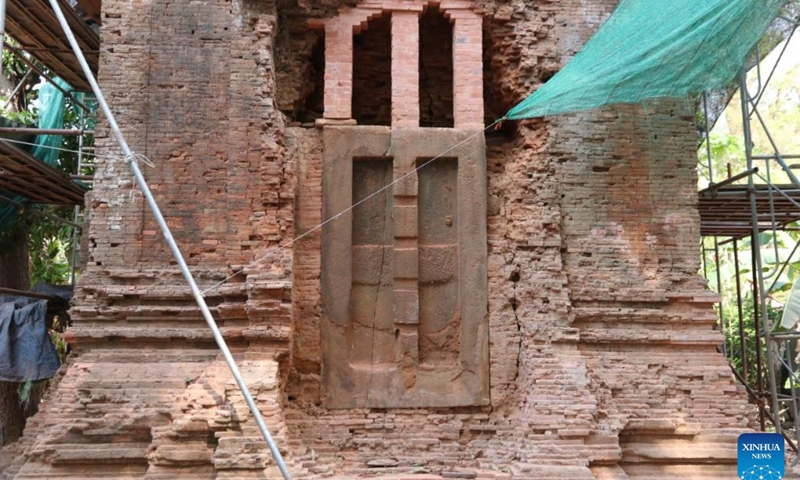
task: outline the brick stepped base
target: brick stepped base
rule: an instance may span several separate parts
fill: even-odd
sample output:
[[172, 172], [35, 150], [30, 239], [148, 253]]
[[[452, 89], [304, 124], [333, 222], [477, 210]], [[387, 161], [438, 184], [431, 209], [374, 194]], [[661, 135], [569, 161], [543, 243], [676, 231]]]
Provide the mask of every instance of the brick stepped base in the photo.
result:
[[383, 480], [431, 480], [454, 479], [498, 480], [512, 480], [512, 474], [491, 470], [467, 469], [457, 469], [442, 471], [439, 473], [427, 473], [419, 469], [408, 473], [382, 474], [376, 472], [376, 469], [368, 469], [359, 474], [353, 473], [346, 475], [331, 477], [331, 480], [348, 480], [368, 478], [373, 478]]
[[[10, 461], [0, 478], [27, 479], [55, 478], [68, 479], [100, 478], [162, 480], [170, 479], [215, 480], [245, 478], [264, 478], [265, 467], [273, 479], [268, 450], [228, 369], [215, 350], [126, 349], [96, 351], [72, 357], [69, 367], [60, 379], [58, 389], [50, 391], [38, 416], [32, 419], [16, 450], [26, 455]], [[280, 421], [278, 364], [263, 353], [259, 357], [240, 360], [240, 369], [267, 423], [272, 426], [276, 442], [286, 446], [285, 431]], [[47, 428], [57, 417], [62, 428]]]

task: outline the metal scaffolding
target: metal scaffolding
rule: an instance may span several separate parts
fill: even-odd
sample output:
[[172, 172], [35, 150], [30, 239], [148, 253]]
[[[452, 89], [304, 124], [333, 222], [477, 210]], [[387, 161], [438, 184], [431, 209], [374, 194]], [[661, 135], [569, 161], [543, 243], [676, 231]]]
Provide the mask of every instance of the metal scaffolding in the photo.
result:
[[[66, 35], [62, 33], [56, 16], [46, 0], [0, 0], [0, 32], [11, 37], [16, 44], [10, 45], [4, 41], [4, 36], [0, 34], [0, 50], [7, 50], [28, 67], [27, 73], [13, 90], [6, 104], [6, 108], [32, 74], [36, 74], [59, 89], [80, 110], [81, 120], [92, 114], [92, 110], [82, 100], [83, 95], [67, 91], [53, 80], [56, 76], [63, 79], [79, 92], [90, 90], [89, 84], [68, 44]], [[35, 203], [71, 206], [83, 204], [83, 198], [87, 189], [77, 183], [68, 175], [38, 160], [20, 148], [26, 143], [3, 137], [0, 141], [0, 189], [27, 199]], [[99, 37], [71, 8], [66, 15], [68, 24], [77, 31], [82, 46], [92, 52], [90, 61], [96, 72], [99, 55]], [[94, 133], [88, 132], [83, 127], [73, 130], [44, 130], [29, 128], [1, 128], [0, 133], [7, 135], [20, 134], [77, 136], [82, 145], [85, 137]], [[80, 165], [73, 174], [83, 176], [85, 172]]]
[[[782, 47], [770, 72], [762, 72], [760, 67], [752, 69], [751, 74], [756, 86], [755, 91], [748, 87], [748, 73], [744, 68], [740, 71], [738, 82], [743, 131], [745, 169], [740, 172], [732, 172], [729, 163], [725, 179], [715, 182], [709, 125], [705, 124], [705, 164], [699, 163], [709, 179], [709, 186], [699, 192], [704, 271], [706, 278], [716, 284], [720, 295], [727, 289], [734, 292], [734, 311], [725, 311], [725, 302], [721, 301], [717, 310], [720, 328], [725, 338], [720, 350], [730, 362], [733, 373], [746, 388], [751, 401], [757, 406], [761, 430], [773, 430], [784, 435], [789, 446], [797, 453], [800, 442], [800, 373], [797, 360], [797, 344], [800, 332], [794, 329], [787, 331], [775, 330], [781, 320], [770, 317], [772, 296], [781, 285], [779, 281], [800, 249], [800, 240], [795, 241], [788, 257], [779, 246], [779, 237], [788, 238], [778, 232], [800, 231], [800, 182], [795, 174], [796, 165], [789, 165], [790, 160], [800, 159], [800, 154], [783, 151], [770, 132], [770, 121], [758, 110], [764, 94], [774, 86], [771, 81], [781, 63], [786, 61], [786, 47]], [[767, 140], [767, 154], [754, 154], [753, 130], [757, 128], [763, 131]], [[749, 243], [750, 258], [749, 279], [740, 267], [748, 261], [741, 256], [743, 243]], [[732, 250], [732, 262], [723, 262], [719, 256], [722, 247]], [[785, 45], [795, 36], [798, 23], [787, 19], [779, 19], [792, 25]], [[713, 277], [706, 260], [709, 253], [714, 262]], [[721, 273], [723, 269], [732, 270], [730, 278], [724, 279]], [[746, 292], [745, 282], [750, 282], [751, 288]], [[767, 255], [775, 261], [764, 262]]]
[[[77, 111], [79, 119], [78, 129], [44, 129], [28, 127], [0, 127], [0, 151], [0, 203], [12, 204], [33, 214], [73, 227], [73, 251], [71, 257], [71, 280], [75, 283], [78, 246], [81, 231], [84, 196], [93, 180], [92, 144], [94, 131], [87, 126], [94, 123], [96, 100], [82, 91], [90, 88], [63, 33], [59, 35], [60, 28], [56, 17], [46, 0], [0, 0], [0, 30], [12, 38], [14, 43], [10, 44], [0, 35], [0, 48], [8, 51], [18, 60], [27, 66], [27, 71], [13, 89], [5, 103], [4, 110], [24, 91], [24, 86], [34, 74], [52, 85], [68, 98]], [[77, 138], [77, 150], [71, 152], [77, 156], [77, 165], [71, 176], [33, 157], [25, 148], [34, 145], [22, 136], [41, 135], [54, 135]], [[100, 38], [73, 12], [69, 12], [69, 23], [79, 30], [82, 43], [94, 51], [93, 64], [96, 68]], [[74, 213], [72, 221], [36, 208], [29, 208], [31, 204], [73, 207]], [[76, 91], [67, 90], [54, 80], [59, 77], [65, 78]]]

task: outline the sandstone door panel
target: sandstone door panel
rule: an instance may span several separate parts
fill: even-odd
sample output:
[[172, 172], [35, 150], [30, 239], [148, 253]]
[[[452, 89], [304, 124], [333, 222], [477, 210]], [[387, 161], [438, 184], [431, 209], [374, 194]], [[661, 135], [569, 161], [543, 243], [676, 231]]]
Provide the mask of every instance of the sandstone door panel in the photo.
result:
[[[332, 218], [352, 204], [358, 205], [324, 227], [322, 243], [323, 355], [323, 404], [330, 408], [467, 406], [488, 404], [488, 352], [486, 254], [485, 156], [482, 138], [466, 143], [449, 157], [438, 159], [414, 173], [414, 168], [464, 139], [466, 133], [445, 129], [390, 130], [384, 127], [326, 127], [323, 134], [325, 152], [323, 170], [323, 218]], [[394, 180], [398, 183], [380, 192]]]
[[418, 197], [419, 219], [419, 300], [420, 309], [419, 330], [419, 356], [421, 365], [455, 365], [458, 361], [460, 333], [459, 276], [457, 267], [459, 263], [457, 160], [452, 158], [442, 158], [434, 161], [425, 158], [420, 164], [425, 166], [418, 173], [419, 182]]
[[353, 162], [352, 200], [357, 206], [353, 209], [352, 222], [352, 283], [349, 302], [350, 330], [348, 350], [350, 355], [349, 362], [356, 368], [370, 368], [374, 364], [393, 364], [394, 329], [392, 322], [392, 278], [391, 273], [393, 269], [391, 212], [392, 208], [392, 194], [388, 191], [373, 196], [373, 194], [392, 182], [392, 158], [382, 157], [378, 158], [359, 159]]

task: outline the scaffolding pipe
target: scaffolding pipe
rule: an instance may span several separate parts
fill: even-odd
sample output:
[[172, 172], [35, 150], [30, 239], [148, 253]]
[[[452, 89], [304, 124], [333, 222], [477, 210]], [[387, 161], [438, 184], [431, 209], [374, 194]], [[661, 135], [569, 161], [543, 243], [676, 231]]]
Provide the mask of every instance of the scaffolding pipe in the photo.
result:
[[[78, 256], [78, 229], [73, 229], [71, 237], [72, 237], [72, 248], [70, 266], [70, 273], [71, 285], [75, 286], [76, 280], [76, 272]], [[80, 135], [78, 138], [78, 149], [76, 171], [76, 175], [70, 177], [81, 176], [83, 156], [84, 136]], [[85, 119], [84, 110], [80, 110], [79, 119], [81, 132], [85, 126]], [[77, 223], [80, 213], [81, 206], [77, 204], [74, 208], [73, 219]], [[81, 100], [85, 100], [85, 97], [82, 93], [80, 94]]]
[[[753, 312], [754, 332], [756, 351], [756, 387], [760, 396], [764, 397], [763, 367], [761, 327], [760, 328], [759, 314], [760, 310], [759, 305], [759, 298], [760, 292], [758, 287], [756, 266], [756, 251], [753, 247], [756, 242], [757, 235], [751, 234], [751, 264], [753, 291]], [[766, 431], [765, 416], [769, 414], [765, 410], [763, 402], [759, 402], [759, 418], [761, 431]]]
[[[764, 339], [767, 349], [767, 370], [772, 403], [773, 415], [776, 421], [774, 425], [777, 433], [782, 432], [775, 374], [772, 364], [772, 360], [775, 356], [775, 346], [772, 341], [766, 306], [766, 294], [762, 269], [762, 262], [760, 252], [760, 242], [758, 226], [757, 206], [752, 176], [748, 176], [748, 193], [750, 201], [753, 230], [753, 239], [751, 248], [753, 253], [754, 259], [753, 269], [757, 278], [758, 289], [761, 294], [759, 298], [760, 306], [760, 315], [763, 328]], [[748, 95], [746, 80], [746, 70], [742, 68], [739, 74], [739, 85], [741, 102], [746, 161], [746, 166], [749, 170], [753, 167], [752, 150], [752, 143], [748, 102]]]
[[47, 74], [45, 72], [24, 56], [20, 50], [6, 43], [3, 47], [11, 52], [20, 60], [33, 70], [67, 97], [71, 99], [78, 106], [88, 113], [91, 110], [82, 103], [78, 102], [76, 98], [69, 92], [59, 85]]
[[[767, 191], [768, 201], [772, 231], [777, 231], [777, 225], [774, 204], [773, 188], [768, 188]], [[778, 244], [778, 240], [776, 236], [772, 235], [771, 243], [772, 243], [774, 249], [775, 259], [776, 263], [780, 261], [779, 249]], [[770, 170], [770, 162], [765, 162], [768, 187], [772, 185]], [[772, 271], [772, 272], [766, 275], [762, 271], [762, 278], [767, 279], [772, 278], [778, 271], [777, 265]], [[770, 287], [765, 293], [769, 293], [772, 291]]]
[[[741, 191], [720, 191], [715, 194], [714, 197], [738, 197], [741, 195]], [[769, 186], [761, 184], [759, 185], [755, 185], [754, 188], [757, 192], [762, 193], [767, 191]], [[800, 193], [800, 190], [796, 189], [783, 189], [782, 191], [785, 193], [797, 194]], [[759, 174], [758, 177], [764, 179]], [[761, 187], [768, 187], [768, 188], [759, 188]], [[769, 215], [765, 213], [761, 215]]]
[[767, 291], [772, 292], [775, 286], [788, 265], [800, 246], [800, 241], [797, 241], [791, 252], [785, 261], [781, 262], [781, 267], [776, 277], [770, 285]]
[[[12, 102], [19, 91], [23, 86], [26, 82], [33, 71], [30, 66], [22, 78], [18, 83], [14, 89], [9, 95], [7, 100], [3, 107], [3, 110], [7, 109]], [[0, 39], [0, 51], [2, 51], [2, 42]]]
[[798, 26], [795, 22], [795, 26], [792, 30], [786, 37], [783, 41], [784, 44], [765, 82], [764, 83], [764, 87], [761, 92], [755, 100], [756, 101], [751, 102], [753, 106], [753, 109], [757, 108], [763, 96], [765, 91], [777, 69], [797, 29]]
[[[740, 374], [729, 364], [729, 366], [733, 374], [740, 382], [744, 387], [747, 392], [750, 399], [758, 405], [762, 407], [762, 403], [759, 397], [759, 393], [752, 390], [742, 378]], [[796, 453], [798, 452], [798, 447], [790, 437], [783, 431], [782, 435], [791, 449]], [[768, 412], [764, 412], [773, 423], [774, 421]], [[762, 423], [761, 428], [763, 432], [766, 429], [762, 418]], [[758, 409], [763, 412], [763, 408], [761, 408]]]
[[716, 195], [719, 188], [729, 185], [749, 176], [758, 173], [759, 170], [758, 167], [754, 167], [738, 174], [730, 177], [718, 183], [712, 184], [705, 189], [699, 192], [701, 194], [705, 196], [708, 193], [713, 193], [712, 197]]
[[790, 23], [794, 25], [800, 26], [800, 22], [798, 22], [798, 20], [791, 19], [785, 16], [781, 15], [779, 15], [778, 18], [779, 18]]
[[[726, 319], [724, 313], [723, 301], [718, 302], [718, 311], [720, 326], [723, 336], [723, 356], [730, 362], [732, 354], [730, 358], [728, 352], [728, 333], [730, 330], [730, 325], [726, 325]], [[720, 268], [720, 257], [718, 245], [718, 240], [717, 236], [713, 236], [715, 272], [717, 283], [717, 293], [722, 297], [723, 291]]]
[[92, 134], [95, 132], [72, 129], [41, 129], [33, 127], [0, 127], [0, 134], [25, 134], [48, 135], [75, 136], [81, 136], [84, 134]]
[[709, 117], [707, 103], [707, 91], [703, 91], [703, 96], [704, 119], [705, 133], [707, 159], [708, 168], [709, 188], [714, 186], [713, 174], [712, 155], [710, 143], [710, 130], [708, 120]]
[[704, 280], [705, 278], [707, 285], [709, 280], [707, 267], [706, 255], [709, 250], [705, 246], [704, 238], [701, 237], [700, 243], [702, 254], [701, 259], [702, 257], [702, 265]]
[[[755, 160], [776, 160], [778, 157], [778, 155], [754, 155], [750, 157]], [[786, 155], [780, 155], [780, 158], [785, 159], [800, 159], [800, 154], [790, 154]]]
[[783, 158], [763, 119], [755, 106], [753, 110], [756, 115], [768, 140], [773, 148], [774, 154], [774, 159], [783, 169], [793, 184], [799, 188], [800, 188], [800, 181], [794, 174], [789, 166], [785, 163]]
[[740, 355], [742, 371], [742, 375], [744, 379], [748, 379], [748, 367], [746, 343], [746, 333], [744, 329], [743, 320], [744, 319], [742, 303], [741, 287], [739, 261], [738, 250], [738, 243], [735, 238], [733, 241], [733, 251], [735, 274], [735, 280], [737, 300], [737, 309], [739, 325]]
[[[795, 431], [800, 430], [800, 418], [798, 415], [797, 378], [792, 364], [794, 363], [791, 358], [793, 354], [790, 343], [791, 339], [787, 338], [783, 338], [783, 351], [789, 359], [788, 361], [782, 356], [777, 357], [779, 361], [789, 374], [789, 380], [791, 395], [790, 401], [792, 406], [792, 416], [795, 426]], [[796, 457], [791, 464], [793, 466], [797, 464], [800, 457]]]
[[57, 0], [49, 0], [54, 11], [94, 93], [98, 103], [106, 119], [113, 134], [120, 146], [143, 194], [183, 275], [191, 290], [193, 296], [198, 305], [231, 372], [242, 393], [245, 400], [264, 438], [283, 477], [287, 480], [291, 478], [283, 459], [248, 389], [219, 329], [216, 324], [203, 297], [163, 216], [120, 129], [78, 44]]
[[[785, 192], [792, 193], [797, 193], [800, 191], [792, 190], [784, 190], [774, 186], [775, 185], [767, 184], [768, 189], [774, 189], [796, 207], [800, 210], [800, 204]], [[757, 175], [761, 179], [766, 181], [763, 176]]]

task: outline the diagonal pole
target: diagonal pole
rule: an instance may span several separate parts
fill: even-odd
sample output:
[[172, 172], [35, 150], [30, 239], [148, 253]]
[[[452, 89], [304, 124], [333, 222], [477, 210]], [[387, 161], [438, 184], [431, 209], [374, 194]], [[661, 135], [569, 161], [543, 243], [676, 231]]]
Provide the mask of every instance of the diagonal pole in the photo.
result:
[[268, 445], [273, 457], [285, 480], [290, 480], [290, 475], [282, 457], [254, 401], [228, 348], [188, 267], [142, 174], [137, 162], [124, 137], [108, 105], [63, 13], [57, 0], [49, 0], [52, 7], [82, 68], [84, 74], [89, 82], [106, 119], [129, 164], [147, 202], [179, 267], [206, 322], [233, 375], [260, 430]]
[[0, 0], [0, 52], [2, 52], [4, 46], [5, 28], [6, 8], [7, 4], [7, 0]]

